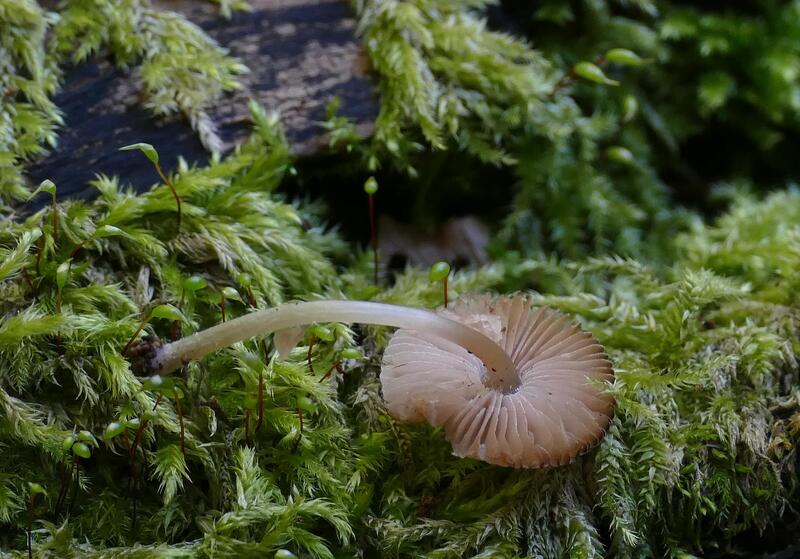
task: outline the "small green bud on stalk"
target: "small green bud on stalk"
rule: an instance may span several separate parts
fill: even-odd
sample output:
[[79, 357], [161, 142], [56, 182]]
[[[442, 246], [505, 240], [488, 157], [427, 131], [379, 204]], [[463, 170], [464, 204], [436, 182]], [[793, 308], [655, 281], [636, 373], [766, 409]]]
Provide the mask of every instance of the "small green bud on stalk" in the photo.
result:
[[184, 291], [192, 293], [204, 289], [208, 284], [207, 280], [200, 276], [195, 275], [187, 278], [183, 281], [183, 287]]
[[92, 445], [96, 445], [96, 441], [93, 434], [86, 430], [81, 430], [78, 434], [78, 440], [87, 444]]
[[577, 76], [589, 81], [596, 83], [613, 86], [619, 85], [618, 81], [608, 78], [600, 67], [593, 63], [589, 62], [580, 62], [573, 67], [573, 71]]
[[120, 151], [125, 151], [138, 150], [142, 152], [154, 166], [158, 175], [167, 186], [175, 199], [177, 212], [177, 230], [180, 231], [182, 215], [181, 204], [181, 199], [177, 192], [173, 183], [166, 175], [161, 168], [159, 162], [159, 156], [157, 151], [151, 144], [145, 143], [136, 143], [120, 148]]
[[605, 55], [605, 59], [610, 62], [628, 66], [640, 66], [646, 63], [646, 61], [640, 57], [634, 52], [628, 49], [616, 48], [608, 51]]
[[611, 146], [605, 151], [610, 160], [621, 164], [630, 166], [635, 165], [636, 161], [634, 155], [627, 148], [620, 146]]
[[28, 504], [27, 527], [27, 543], [29, 559], [32, 559], [32, 526], [35, 504], [37, 495], [46, 495], [46, 492], [40, 484], [33, 482], [29, 482], [30, 494]]
[[65, 438], [62, 443], [62, 448], [65, 452], [69, 452], [72, 448], [77, 439], [74, 436], [70, 435]]
[[184, 316], [179, 309], [170, 304], [162, 304], [154, 307], [150, 312], [150, 318], [159, 318], [168, 320], [185, 322], [186, 320]]
[[429, 276], [430, 281], [443, 281], [443, 296], [444, 306], [447, 307], [448, 303], [448, 280], [451, 269], [450, 265], [447, 262], [441, 261], [434, 264], [430, 269]]
[[58, 243], [59, 237], [59, 212], [57, 204], [57, 191], [55, 183], [49, 179], [45, 179], [40, 184], [38, 188], [30, 195], [29, 199], [32, 199], [41, 193], [48, 193], [51, 197], [51, 211], [52, 215], [53, 237], [54, 241]]
[[363, 354], [358, 350], [354, 348], [344, 348], [340, 353], [340, 357], [343, 359], [359, 360], [363, 359]]
[[76, 442], [72, 447], [72, 453], [81, 458], [87, 459], [91, 457], [91, 449], [86, 443], [80, 442]]
[[229, 286], [222, 288], [222, 293], [226, 300], [230, 300], [237, 301], [243, 304], [243, 302], [239, 293], [237, 290]]
[[119, 148], [119, 151], [131, 151], [136, 150], [140, 151], [155, 165], [159, 163], [159, 157], [158, 153], [154, 147], [150, 144], [146, 143], [136, 143]]
[[126, 428], [122, 423], [118, 422], [112, 422], [107, 425], [104, 431], [103, 438], [106, 441], [110, 441], [124, 432]]
[[631, 95], [626, 95], [623, 100], [623, 114], [622, 118], [623, 122], [628, 122], [632, 120], [637, 114], [639, 109], [639, 105], [638, 101], [635, 96]]
[[364, 185], [364, 191], [369, 195], [374, 195], [378, 190], [378, 185], [377, 180], [373, 177], [369, 177]]
[[369, 177], [364, 185], [364, 190], [368, 197], [368, 203], [370, 224], [371, 240], [371, 244], [373, 252], [374, 282], [377, 286], [378, 280], [378, 244], [376, 223], [374, 201], [374, 195], [378, 190], [378, 185], [377, 180], [373, 177]]

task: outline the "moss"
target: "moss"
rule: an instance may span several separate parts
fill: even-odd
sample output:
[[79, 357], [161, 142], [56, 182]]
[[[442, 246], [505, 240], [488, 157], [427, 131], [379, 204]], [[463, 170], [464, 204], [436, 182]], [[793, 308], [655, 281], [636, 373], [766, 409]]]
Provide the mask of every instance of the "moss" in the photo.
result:
[[[25, 184], [22, 171], [25, 163], [56, 145], [56, 128], [63, 124], [59, 111], [50, 99], [59, 86], [62, 68], [105, 50], [109, 52], [118, 66], [136, 69], [145, 105], [155, 116], [180, 113], [190, 121], [204, 145], [211, 151], [219, 151], [220, 143], [214, 125], [205, 111], [226, 92], [240, 87], [236, 78], [248, 69], [231, 57], [200, 29], [176, 13], [155, 9], [149, 0], [117, 0], [110, 2], [91, 0], [72, 0], [59, 4], [57, 11], [47, 11], [33, 0], [3, 0], [0, 5], [0, 97], [0, 194], [4, 199], [25, 197]], [[245, 7], [242, 2], [219, 2], [224, 13]]]
[[[125, 177], [98, 177], [93, 201], [60, 200], [30, 216], [0, 221], [0, 547], [4, 556], [24, 557], [32, 482], [45, 490], [32, 504], [34, 554], [44, 557], [264, 557], [286, 549], [304, 557], [374, 557], [677, 556], [727, 552], [742, 537], [793, 521], [798, 498], [798, 291], [800, 194], [792, 187], [764, 197], [756, 188], [731, 190], [729, 209], [710, 223], [678, 205], [667, 181], [682, 141], [677, 122], [646, 95], [649, 75], [664, 68], [603, 68], [622, 84], [618, 89], [576, 81], [568, 67], [620, 45], [623, 29], [645, 41], [667, 21], [650, 1], [571, 3], [609, 18], [608, 34], [569, 46], [542, 38], [541, 49], [485, 28], [478, 11], [484, 2], [358, 2], [361, 33], [381, 81], [382, 110], [373, 142], [360, 142], [345, 121], [331, 114], [327, 126], [358, 155], [360, 172], [395, 166], [408, 187], [437, 182], [413, 179], [420, 158], [436, 151], [461, 152], [453, 161], [497, 165], [515, 181], [504, 222], [496, 225], [493, 265], [453, 273], [450, 297], [472, 291], [527, 291], [535, 300], [572, 314], [604, 344], [616, 367], [617, 414], [602, 444], [572, 465], [551, 471], [516, 471], [453, 457], [439, 429], [396, 424], [383, 408], [378, 379], [380, 358], [390, 331], [332, 325], [333, 341], [305, 339], [286, 361], [277, 360], [268, 340], [247, 341], [193, 364], [168, 380], [137, 377], [125, 348], [140, 334], [170, 339], [283, 300], [324, 296], [365, 298], [434, 308], [442, 293], [423, 270], [408, 269], [389, 285], [372, 285], [370, 253], [346, 242], [326, 225], [321, 204], [289, 203], [280, 189], [293, 166], [276, 118], [253, 106], [254, 137], [234, 153], [200, 168], [183, 164], [169, 177], [183, 201], [182, 224], [177, 226], [174, 198], [163, 183], [140, 195], [125, 189]], [[21, 166], [50, 142], [58, 112], [50, 102], [67, 42], [81, 36], [86, 51], [108, 47], [119, 63], [161, 66], [161, 78], [145, 82], [154, 110], [196, 112], [234, 81], [239, 66], [172, 14], [154, 16], [145, 2], [66, 2], [58, 22], [34, 3], [0, 3], [0, 21], [12, 34], [0, 33], [1, 77], [19, 89], [2, 98], [0, 146], [4, 200], [24, 195]], [[569, 26], [579, 13], [553, 2], [541, 4], [536, 25]], [[471, 184], [466, 170], [444, 160], [440, 174], [458, 184]], [[199, 51], [225, 77], [220, 81], [183, 58]], [[728, 103], [708, 94], [704, 118], [727, 113]], [[172, 105], [180, 88], [201, 86], [209, 94]], [[357, 347], [364, 357], [333, 367], [344, 349]], [[164, 43], [179, 30], [187, 42]], [[188, 68], [185, 81], [173, 80], [175, 71]]]

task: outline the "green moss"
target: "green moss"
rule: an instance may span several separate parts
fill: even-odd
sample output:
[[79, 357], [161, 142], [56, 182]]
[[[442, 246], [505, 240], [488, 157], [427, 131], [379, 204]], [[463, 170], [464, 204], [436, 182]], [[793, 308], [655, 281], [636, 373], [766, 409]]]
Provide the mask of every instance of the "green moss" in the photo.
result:
[[[179, 230], [174, 199], [165, 184], [138, 195], [125, 188], [125, 177], [99, 177], [94, 201], [65, 201], [0, 225], [0, 546], [3, 556], [24, 557], [31, 484], [43, 487], [32, 507], [34, 554], [61, 557], [265, 557], [286, 549], [302, 557], [642, 557], [725, 552], [738, 538], [790, 521], [799, 504], [796, 445], [800, 442], [798, 299], [800, 194], [793, 187], [767, 196], [728, 189], [731, 207], [710, 225], [677, 205], [666, 182], [685, 136], [682, 119], [733, 118], [732, 106], [772, 93], [758, 89], [752, 99], [722, 75], [705, 76], [704, 102], [688, 111], [682, 102], [653, 99], [647, 82], [680, 65], [681, 51], [752, 19], [738, 12], [676, 24], [676, 7], [646, 2], [541, 2], [536, 26], [570, 27], [592, 12], [609, 25], [568, 46], [543, 33], [538, 52], [522, 41], [486, 29], [478, 13], [484, 2], [358, 2], [360, 30], [378, 75], [383, 103], [373, 142], [360, 144], [348, 123], [330, 114], [332, 137], [356, 150], [364, 170], [395, 164], [410, 176], [429, 152], [462, 152], [457, 161], [496, 165], [515, 183], [494, 240], [494, 264], [475, 270], [458, 270], [449, 280], [451, 299], [472, 291], [522, 291], [575, 317], [603, 343], [615, 365], [617, 413], [603, 443], [572, 465], [549, 471], [517, 471], [453, 457], [440, 429], [395, 424], [382, 404], [378, 377], [381, 354], [391, 332], [384, 328], [354, 330], [338, 324], [312, 343], [311, 332], [286, 361], [277, 360], [267, 340], [248, 341], [217, 353], [160, 382], [136, 375], [125, 347], [141, 333], [170, 339], [291, 298], [350, 296], [433, 308], [441, 302], [441, 287], [423, 270], [408, 269], [389, 285], [373, 286], [370, 257], [328, 230], [320, 204], [289, 203], [278, 191], [293, 163], [276, 118], [253, 106], [254, 136], [236, 152], [200, 168], [182, 164], [170, 177], [184, 204]], [[69, 42], [81, 38], [79, 58], [106, 47], [120, 64], [139, 64], [153, 110], [199, 115], [241, 69], [189, 24], [139, 1], [65, 3], [58, 22], [34, 3], [0, 2], [0, 60], [0, 78], [17, 89], [0, 100], [0, 168], [3, 199], [23, 196], [21, 166], [51, 141], [58, 115], [50, 100]], [[611, 47], [635, 48], [651, 65], [603, 68], [619, 88], [563, 78], [575, 62], [593, 60]], [[439, 175], [462, 185], [470, 178], [443, 158]], [[379, 200], [398, 180], [412, 186], [428, 182], [380, 177]], [[788, 114], [783, 92], [762, 122]], [[333, 367], [344, 348], [356, 348], [365, 357]], [[784, 11], [764, 8], [770, 30]], [[665, 44], [676, 51], [662, 67]], [[363, 178], [351, 185], [362, 195]]]
[[[173, 202], [163, 186], [139, 196], [122, 192], [113, 180], [100, 179], [97, 202], [65, 202], [58, 206], [62, 227], [56, 242], [49, 208], [21, 223], [5, 222], [4, 315], [0, 330], [4, 419], [0, 424], [3, 521], [8, 529], [4, 547], [23, 549], [27, 482], [40, 483], [48, 492], [37, 513], [36, 549], [52, 548], [59, 556], [117, 556], [134, 551], [142, 556], [258, 555], [284, 548], [319, 558], [363, 551], [383, 556], [512, 557], [528, 554], [641, 555], [711, 551], [749, 528], [762, 529], [779, 519], [786, 503], [796, 501], [794, 449], [798, 434], [787, 418], [799, 410], [770, 411], [797, 381], [793, 269], [800, 263], [795, 215], [800, 196], [791, 190], [761, 202], [743, 200], [713, 227], [698, 226], [676, 241], [679, 260], [672, 266], [651, 268], [632, 260], [605, 257], [576, 262], [508, 261], [471, 274], [454, 274], [451, 293], [528, 286], [526, 270], [540, 269], [538, 301], [577, 316], [602, 342], [615, 362], [617, 413], [600, 447], [571, 466], [551, 471], [515, 471], [452, 457], [440, 430], [395, 424], [384, 411], [376, 375], [386, 330], [370, 330], [361, 343], [368, 358], [323, 385], [316, 381], [330, 368], [339, 349], [357, 343], [352, 330], [335, 326], [333, 342], [317, 341], [311, 354], [315, 375], [309, 374], [304, 346], [285, 363], [264, 356], [260, 343], [243, 343], [190, 366], [176, 379], [184, 425], [183, 447], [176, 395], [134, 377], [122, 350], [149, 306], [170, 302], [186, 316], [183, 333], [220, 321], [220, 289], [230, 287], [264, 305], [289, 297], [344, 290], [356, 294], [368, 288], [367, 258], [349, 274], [335, 275], [322, 233], [301, 229], [296, 211], [260, 188], [278, 182], [287, 165], [285, 145], [258, 112], [259, 134], [237, 154], [206, 168], [182, 169], [173, 179], [185, 202], [184, 225], [176, 237]], [[111, 421], [144, 423], [133, 471], [126, 447], [136, 436], [135, 426], [96, 447], [81, 464], [78, 489], [70, 475], [75, 461], [61, 443], [67, 435], [85, 429], [100, 436]], [[439, 287], [422, 271], [409, 271], [377, 299], [429, 306], [439, 303]], [[104, 224], [117, 226], [124, 234], [88, 242], [74, 257], [59, 298], [56, 270], [77, 245]], [[200, 272], [209, 284], [191, 293], [182, 289], [187, 276]], [[170, 337], [171, 321], [154, 318], [145, 329]], [[228, 316], [247, 312], [244, 303], [228, 298]], [[259, 378], [264, 377], [264, 414], [259, 429]], [[68, 496], [56, 517], [58, 496], [66, 485]], [[739, 234], [743, 250], [727, 239]], [[755, 260], [747, 242], [759, 247]]]
[[[23, 165], [57, 143], [57, 127], [63, 124], [58, 109], [50, 99], [59, 86], [62, 66], [81, 62], [104, 49], [111, 53], [117, 66], [136, 69], [146, 107], [156, 116], [179, 113], [187, 117], [203, 143], [210, 151], [219, 151], [220, 143], [214, 125], [205, 112], [225, 92], [240, 87], [237, 79], [247, 68], [232, 58], [198, 27], [176, 13], [155, 9], [149, 0], [72, 0], [59, 4], [56, 12], [45, 11], [35, 0], [3, 0], [0, 4], [0, 167], [0, 196], [5, 200], [24, 197]], [[224, 13], [243, 8], [243, 2], [219, 2]]]
[[54, 21], [53, 15], [47, 13], [33, 0], [3, 0], [0, 4], [0, 96], [0, 198], [21, 197], [25, 194], [22, 177], [22, 163], [43, 152], [45, 147], [56, 145], [55, 127], [61, 123], [59, 112], [50, 99], [56, 88], [58, 73], [51, 57], [45, 53], [45, 34]]

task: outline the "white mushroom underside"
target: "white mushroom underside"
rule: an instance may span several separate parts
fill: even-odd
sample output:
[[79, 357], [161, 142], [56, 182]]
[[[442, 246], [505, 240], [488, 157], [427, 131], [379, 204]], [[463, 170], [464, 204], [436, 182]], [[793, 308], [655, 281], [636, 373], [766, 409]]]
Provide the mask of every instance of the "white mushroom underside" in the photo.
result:
[[599, 441], [609, 424], [614, 404], [612, 397], [604, 392], [605, 385], [613, 379], [612, 368], [603, 349], [592, 336], [570, 322], [567, 317], [546, 308], [532, 310], [524, 296], [493, 299], [482, 298], [457, 304], [440, 314], [481, 331], [504, 347], [517, 368], [522, 383], [514, 393], [506, 394], [484, 386], [485, 365], [462, 347], [437, 337], [402, 329], [394, 334], [384, 355], [381, 382], [389, 411], [398, 420], [412, 422], [425, 421], [443, 427], [456, 455], [477, 458], [493, 464], [523, 468], [553, 466], [567, 463]]

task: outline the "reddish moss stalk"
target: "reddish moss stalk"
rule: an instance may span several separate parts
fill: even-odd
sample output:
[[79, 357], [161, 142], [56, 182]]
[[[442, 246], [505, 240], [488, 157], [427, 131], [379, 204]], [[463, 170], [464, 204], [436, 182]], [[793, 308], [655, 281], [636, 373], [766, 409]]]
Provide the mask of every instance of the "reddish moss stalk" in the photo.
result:
[[70, 500], [69, 505], [67, 512], [67, 516], [70, 516], [78, 496], [79, 485], [80, 465], [80, 457], [74, 454], [74, 469], [75, 481], [72, 499]]
[[61, 482], [55, 508], [55, 519], [58, 520], [60, 516], [62, 507], [68, 491], [68, 478], [64, 460], [62, 460], [58, 465], [59, 477]]
[[182, 453], [185, 457], [185, 429], [184, 418], [180, 401], [180, 398], [178, 394], [177, 388], [173, 387], [173, 391], [175, 399], [176, 407], [176, 411], [178, 416], [180, 427], [180, 448]]
[[329, 378], [334, 370], [335, 370], [341, 374], [344, 374], [340, 366], [342, 361], [337, 360], [319, 380], [319, 384]]
[[59, 239], [59, 213], [57, 203], [56, 195], [55, 190], [52, 195], [52, 211], [53, 233], [54, 242], [58, 243]]
[[308, 348], [307, 355], [307, 362], [308, 368], [311, 374], [315, 374], [315, 371], [313, 367], [312, 358], [312, 354], [313, 348], [317, 339], [315, 335], [312, 335]]
[[298, 399], [297, 408], [298, 415], [299, 421], [299, 433], [297, 438], [293, 446], [292, 453], [296, 452], [302, 439], [304, 431], [304, 421], [302, 409], [299, 404], [299, 400]]
[[263, 423], [264, 411], [264, 382], [263, 373], [260, 373], [259, 377], [258, 392], [258, 417], [255, 429], [256, 432], [259, 432], [261, 428]]
[[245, 413], [244, 420], [245, 440], [245, 444], [249, 446], [250, 444], [250, 434], [249, 430], [250, 420], [250, 410], [246, 408]]
[[172, 182], [163, 171], [158, 162], [154, 162], [154, 165], [158, 174], [162, 180], [167, 186], [175, 199], [177, 211], [176, 221], [177, 225], [177, 231], [179, 232], [181, 227], [182, 217], [181, 199]]
[[69, 256], [70, 259], [75, 257], [80, 250], [84, 247], [86, 243], [89, 239], [84, 239], [75, 246], [71, 252]]
[[[141, 441], [142, 435], [143, 437], [143, 432], [148, 422], [144, 417], [141, 421], [132, 445], [130, 449], [130, 457], [132, 467], [134, 464], [137, 449]], [[163, 397], [163, 394], [159, 394], [153, 407], [153, 411], [156, 410], [160, 402]]]
[[29, 559], [32, 559], [32, 526], [34, 511], [36, 495], [35, 493], [32, 493], [29, 498], [27, 518], [27, 541], [28, 553]]
[[38, 247], [36, 259], [36, 263], [35, 268], [37, 277], [41, 277], [41, 261], [45, 246], [44, 236], [41, 236], [38, 242]]
[[374, 198], [373, 194], [368, 194], [368, 199], [370, 219], [371, 243], [373, 253], [374, 283], [378, 285], [378, 267], [379, 263], [378, 254], [378, 245], [376, 221], [375, 215]]
[[150, 318], [149, 312], [144, 319], [143, 319], [135, 332], [129, 340], [123, 350], [123, 355], [127, 354], [131, 347], [134, 342], [137, 338], [148, 322]]

